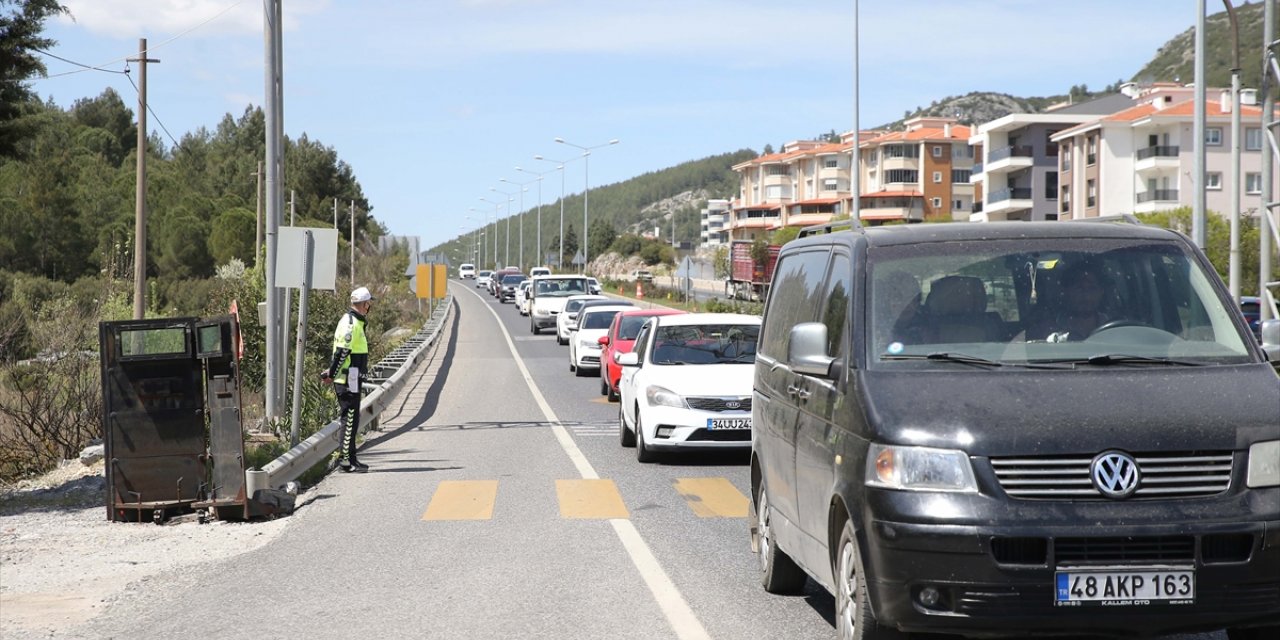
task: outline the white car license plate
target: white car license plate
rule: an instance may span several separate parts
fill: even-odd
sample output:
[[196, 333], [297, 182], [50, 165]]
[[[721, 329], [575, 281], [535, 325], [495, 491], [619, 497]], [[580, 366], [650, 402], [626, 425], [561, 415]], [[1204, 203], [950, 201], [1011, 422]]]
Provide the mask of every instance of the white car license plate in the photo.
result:
[[1138, 606], [1154, 604], [1193, 604], [1195, 600], [1195, 571], [1189, 567], [1172, 567], [1150, 568], [1140, 570], [1107, 567], [1096, 569], [1068, 569], [1056, 572], [1055, 605], [1060, 606]]
[[707, 430], [736, 430], [751, 429], [751, 418], [707, 418]]

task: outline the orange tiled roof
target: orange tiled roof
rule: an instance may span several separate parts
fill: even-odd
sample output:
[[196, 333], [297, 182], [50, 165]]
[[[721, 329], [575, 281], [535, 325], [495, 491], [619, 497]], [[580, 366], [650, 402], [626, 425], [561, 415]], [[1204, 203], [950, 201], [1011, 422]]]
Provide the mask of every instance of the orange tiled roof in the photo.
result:
[[734, 207], [735, 210], [777, 210], [781, 208], [781, 203], [763, 203], [765, 204], [746, 205]]
[[861, 198], [879, 198], [902, 197], [923, 197], [923, 195], [920, 191], [912, 190], [908, 190], [904, 191], [884, 191], [861, 194]]
[[[1094, 127], [1101, 121], [1112, 122], [1134, 122], [1149, 117], [1194, 117], [1194, 100], [1186, 100], [1158, 110], [1152, 103], [1143, 103], [1101, 118], [1072, 127], [1053, 135], [1073, 134]], [[1221, 117], [1230, 116], [1229, 112], [1223, 110], [1220, 103], [1216, 100], [1206, 100], [1206, 117]], [[1252, 106], [1241, 105], [1241, 116], [1257, 118], [1262, 114], [1261, 108]]]
[[970, 128], [963, 125], [951, 125], [951, 137], [944, 136], [945, 130], [940, 127], [931, 127], [921, 128], [909, 131], [900, 131], [887, 133], [861, 142], [861, 146], [865, 147], [870, 146], [896, 142], [957, 140], [967, 142], [970, 136]]
[[844, 198], [816, 198], [814, 199], [809, 199], [790, 203], [790, 206], [802, 205], [825, 204], [831, 204], [841, 202]]

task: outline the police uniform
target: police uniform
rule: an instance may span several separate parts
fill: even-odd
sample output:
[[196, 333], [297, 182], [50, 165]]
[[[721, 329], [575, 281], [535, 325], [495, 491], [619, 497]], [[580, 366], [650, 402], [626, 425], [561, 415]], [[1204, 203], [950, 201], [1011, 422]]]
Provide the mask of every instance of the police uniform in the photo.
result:
[[[359, 418], [363, 379], [368, 375], [368, 342], [365, 331], [366, 318], [353, 308], [347, 311], [339, 321], [334, 333], [333, 354], [326, 376], [332, 379], [339, 404], [342, 429], [339, 464], [342, 469], [348, 471], [354, 470], [362, 471], [368, 468], [356, 459], [356, 437], [359, 432]], [[352, 292], [352, 304], [372, 300], [367, 289], [362, 287]]]

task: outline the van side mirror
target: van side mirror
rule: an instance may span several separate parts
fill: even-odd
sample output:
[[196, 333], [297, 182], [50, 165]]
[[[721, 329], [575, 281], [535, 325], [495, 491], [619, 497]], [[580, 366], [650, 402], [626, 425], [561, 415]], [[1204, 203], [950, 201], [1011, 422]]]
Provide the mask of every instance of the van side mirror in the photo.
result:
[[836, 360], [826, 354], [827, 344], [827, 328], [825, 324], [816, 322], [809, 322], [796, 325], [791, 329], [788, 351], [788, 365], [795, 373], [822, 378], [831, 379], [832, 365]]
[[637, 353], [633, 352], [621, 354], [617, 357], [618, 364], [624, 367], [634, 367], [639, 365], [639, 357]]
[[1267, 360], [1272, 363], [1280, 363], [1280, 319], [1272, 319], [1264, 321], [1261, 325], [1260, 330], [1261, 343]]

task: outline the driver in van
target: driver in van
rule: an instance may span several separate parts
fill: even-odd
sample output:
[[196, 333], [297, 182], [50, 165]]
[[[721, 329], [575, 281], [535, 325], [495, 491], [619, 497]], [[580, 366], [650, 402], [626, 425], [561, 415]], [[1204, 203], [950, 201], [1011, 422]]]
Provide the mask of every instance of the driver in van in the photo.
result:
[[1051, 342], [1078, 341], [1086, 339], [1098, 328], [1110, 320], [1103, 308], [1107, 293], [1108, 281], [1100, 268], [1086, 261], [1068, 266], [1061, 277], [1062, 293], [1059, 307], [1055, 313], [1042, 319], [1029, 334], [1032, 339], [1041, 339]]

